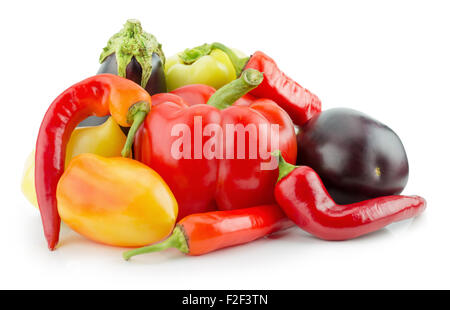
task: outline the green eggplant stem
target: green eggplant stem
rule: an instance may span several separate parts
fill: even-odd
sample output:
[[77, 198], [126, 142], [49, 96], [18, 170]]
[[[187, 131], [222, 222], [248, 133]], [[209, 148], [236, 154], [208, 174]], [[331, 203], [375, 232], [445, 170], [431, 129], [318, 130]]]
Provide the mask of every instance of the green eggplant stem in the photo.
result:
[[250, 91], [258, 86], [262, 82], [263, 78], [263, 74], [255, 69], [246, 69], [239, 78], [225, 85], [215, 92], [210, 98], [207, 103], [207, 104], [215, 107], [222, 110], [230, 106], [237, 100]]
[[162, 242], [151, 245], [127, 251], [123, 253], [123, 259], [127, 260], [136, 255], [144, 254], [154, 252], [158, 252], [170, 248], [175, 248], [179, 250], [184, 253], [188, 253], [189, 250], [186, 238], [181, 227], [177, 225], [170, 236]]
[[131, 126], [129, 131], [127, 137], [125, 144], [120, 154], [124, 157], [130, 157], [132, 147], [136, 133], [140, 126], [142, 124], [150, 110], [150, 103], [143, 101], [135, 104], [130, 107], [127, 114], [127, 121]]
[[286, 176], [296, 168], [299, 167], [286, 162], [282, 156], [280, 150], [275, 150], [277, 151], [272, 152], [272, 156], [277, 157], [279, 164], [279, 176], [277, 182], [279, 181]]

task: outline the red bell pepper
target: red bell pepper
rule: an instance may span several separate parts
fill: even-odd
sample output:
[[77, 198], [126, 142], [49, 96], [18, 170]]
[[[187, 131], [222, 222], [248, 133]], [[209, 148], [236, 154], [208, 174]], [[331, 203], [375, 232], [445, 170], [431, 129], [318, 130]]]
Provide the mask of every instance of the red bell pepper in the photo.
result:
[[[152, 97], [152, 110], [137, 133], [135, 141], [135, 158], [148, 165], [161, 175], [173, 192], [178, 202], [179, 208], [178, 220], [190, 214], [215, 210], [229, 210], [274, 203], [273, 191], [279, 171], [275, 165], [272, 170], [263, 170], [260, 164], [271, 162], [270, 152], [275, 147], [274, 142], [278, 139], [278, 147], [289, 162], [294, 163], [296, 159], [296, 141], [293, 123], [288, 114], [274, 102], [268, 99], [255, 99], [250, 96], [240, 97], [260, 84], [263, 78], [262, 73], [249, 68], [236, 80], [226, 85], [216, 92], [204, 85], [189, 85], [167, 94], [157, 94]], [[211, 145], [212, 138], [217, 144], [215, 150], [215, 157], [204, 156], [195, 151], [206, 149]], [[250, 135], [251, 130], [240, 135], [236, 132], [227, 138], [227, 128], [248, 128], [256, 128]], [[185, 156], [173, 156], [172, 149], [181, 136], [187, 142], [178, 148]], [[267, 134], [273, 139], [260, 139], [264, 125], [268, 129]], [[252, 158], [250, 152], [255, 143], [260, 151]], [[180, 125], [187, 130], [174, 136], [173, 132]], [[240, 148], [245, 148], [245, 158], [238, 158]], [[269, 127], [278, 124], [278, 133]], [[240, 136], [245, 138], [244, 144], [240, 143]], [[189, 137], [184, 137], [189, 133], [193, 134]], [[211, 128], [221, 129], [216, 131]]]

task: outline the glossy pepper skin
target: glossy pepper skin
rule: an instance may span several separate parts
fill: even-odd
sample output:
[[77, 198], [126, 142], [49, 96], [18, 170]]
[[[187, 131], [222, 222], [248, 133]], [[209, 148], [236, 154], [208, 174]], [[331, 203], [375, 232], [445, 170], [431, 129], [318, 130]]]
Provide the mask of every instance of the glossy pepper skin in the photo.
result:
[[161, 177], [153, 170], [141, 163], [131, 159], [120, 157], [107, 158], [93, 154], [84, 153], [76, 157], [72, 160], [59, 181], [57, 189], [58, 211], [63, 221], [75, 231], [92, 240], [109, 245], [129, 247], [141, 246], [159, 241], [168, 236], [174, 227], [177, 214], [177, 203], [170, 189]]
[[[218, 49], [212, 49], [207, 45], [203, 45], [198, 47], [179, 53], [167, 59], [165, 70], [168, 92], [186, 85], [197, 84], [203, 84], [211, 86], [217, 89], [237, 78], [236, 73], [232, 63], [226, 53]], [[209, 48], [207, 52], [204, 48]]]
[[[121, 130], [119, 125], [110, 116], [106, 122], [98, 126], [77, 128], [73, 131], [67, 146], [66, 149], [66, 155], [65, 166], [66, 168], [72, 158], [83, 153], [91, 153], [106, 157], [116, 157], [121, 155], [121, 151], [126, 141], [126, 136]], [[33, 151], [27, 159], [22, 180], [22, 191], [31, 204], [38, 208], [35, 186], [34, 176], [35, 164], [35, 151]]]
[[[273, 190], [278, 175], [276, 165], [270, 170], [261, 170], [261, 164], [271, 160], [270, 155], [263, 159], [260, 152], [251, 160], [247, 149], [245, 157], [240, 159], [235, 156], [233, 160], [225, 154], [238, 150], [238, 138], [227, 140], [225, 134], [227, 125], [234, 126], [239, 124], [243, 127], [252, 124], [260, 133], [259, 124], [279, 126], [278, 139], [280, 148], [288, 161], [294, 163], [296, 158], [296, 140], [292, 122], [286, 112], [269, 99], [252, 100], [248, 97], [237, 99], [250, 89], [260, 83], [262, 76], [257, 72], [257, 82], [253, 85], [247, 85], [245, 81], [247, 74], [255, 74], [255, 70], [249, 70], [240, 78], [225, 86], [210, 96], [211, 87], [196, 85], [186, 86], [168, 94], [159, 94], [152, 97], [152, 111], [148, 116], [136, 136], [134, 153], [137, 160], [141, 161], [157, 171], [164, 179], [172, 190], [178, 202], [179, 208], [179, 219], [190, 214], [217, 210], [226, 210], [244, 208], [274, 202]], [[202, 135], [211, 126], [222, 128], [223, 147], [222, 158], [216, 157], [208, 158], [200, 153], [200, 158], [196, 158], [195, 149], [202, 150], [210, 139], [211, 133]], [[186, 157], [174, 158], [172, 148], [180, 137], [171, 133], [178, 124], [186, 126], [192, 134], [188, 139], [192, 146], [190, 150], [186, 151], [190, 158]], [[248, 148], [251, 142], [263, 143], [255, 135], [252, 141], [246, 138], [244, 147]], [[272, 146], [269, 140], [266, 150], [268, 155]], [[200, 139], [194, 139], [199, 131]], [[200, 124], [196, 121], [196, 117], [201, 120]]]
[[89, 116], [105, 116], [111, 114], [118, 124], [125, 127], [132, 125], [122, 155], [129, 156], [134, 134], [150, 109], [151, 97], [144, 89], [132, 81], [113, 75], [105, 74], [92, 77], [78, 83], [67, 89], [53, 101], [46, 113], [41, 124], [36, 144], [35, 169], [35, 182], [37, 198], [42, 219], [45, 236], [47, 240], [49, 249], [53, 250], [57, 244], [59, 238], [60, 220], [57, 209], [56, 188], [60, 177], [64, 171], [66, 151], [66, 147], [72, 132], [79, 122]]
[[[289, 77], [280, 69], [274, 60], [264, 53], [260, 51], [256, 51], [251, 57], [246, 57], [222, 44], [217, 42], [210, 44], [205, 44], [201, 46], [186, 50], [182, 53], [178, 55], [179, 61], [192, 62], [195, 64], [202, 62], [213, 54], [222, 51], [228, 58], [231, 62], [235, 70], [236, 78], [240, 75], [243, 70], [251, 68], [263, 72], [264, 76], [263, 82], [249, 93], [255, 97], [271, 99], [283, 108], [289, 115], [295, 124], [301, 126], [314, 115], [321, 111], [321, 102], [318, 97]], [[176, 73], [180, 82], [176, 85], [179, 86], [197, 82], [191, 80], [192, 72], [183, 72], [181, 71]], [[208, 75], [209, 65], [201, 65], [195, 71], [195, 75]], [[213, 76], [213, 82], [221, 85], [225, 84], [226, 80], [217, 76]], [[199, 83], [207, 84], [216, 87], [208, 79]], [[166, 74], [169, 79], [168, 72], [166, 68]]]
[[275, 195], [277, 202], [289, 218], [301, 228], [319, 238], [327, 240], [345, 240], [355, 238], [378, 230], [394, 222], [417, 216], [425, 210], [426, 202], [424, 198], [417, 196], [404, 196], [396, 195], [379, 197], [347, 205], [337, 205], [329, 195], [320, 178], [315, 171], [306, 166], [294, 166], [286, 163], [280, 155], [280, 178], [275, 188]]
[[170, 237], [160, 243], [137, 249], [124, 252], [123, 257], [127, 260], [136, 255], [159, 251], [169, 248], [175, 248], [188, 255], [193, 256], [197, 256], [209, 253], [219, 249], [250, 242], [276, 232], [293, 226], [293, 223], [288, 219], [280, 208], [276, 205], [263, 205], [244, 209], [221, 211], [193, 214], [182, 219], [176, 226]]

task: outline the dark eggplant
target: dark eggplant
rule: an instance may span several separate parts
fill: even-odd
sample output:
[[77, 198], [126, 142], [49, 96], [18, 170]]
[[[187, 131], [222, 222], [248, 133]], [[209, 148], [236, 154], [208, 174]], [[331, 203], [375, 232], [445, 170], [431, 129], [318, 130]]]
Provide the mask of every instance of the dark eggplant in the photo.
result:
[[[159, 93], [163, 93], [167, 91], [163, 62], [160, 57], [157, 53], [152, 53], [152, 69], [150, 77], [145, 87], [144, 87], [151, 95]], [[126, 68], [126, 78], [131, 80], [140, 85], [141, 85], [142, 73], [142, 67], [134, 56], [129, 63]], [[117, 62], [115, 54], [110, 54], [104, 61], [101, 65], [97, 73], [97, 74], [108, 73], [118, 75]]]
[[321, 112], [309, 120], [301, 129], [297, 136], [299, 150], [297, 163], [311, 167], [319, 174], [332, 198], [339, 204], [347, 204], [381, 196], [400, 194], [407, 183], [409, 171], [407, 156], [401, 140], [393, 130], [376, 120], [360, 112], [345, 108], [335, 108]]
[[[128, 20], [121, 31], [110, 38], [100, 57], [101, 66], [96, 74], [108, 73], [121, 76], [131, 80], [145, 88], [151, 95], [167, 91], [165, 75], [164, 71], [165, 57], [160, 44], [153, 35], [144, 32], [139, 21], [135, 20]], [[109, 117], [96, 117], [92, 116], [80, 123], [79, 126], [95, 126], [103, 123]]]

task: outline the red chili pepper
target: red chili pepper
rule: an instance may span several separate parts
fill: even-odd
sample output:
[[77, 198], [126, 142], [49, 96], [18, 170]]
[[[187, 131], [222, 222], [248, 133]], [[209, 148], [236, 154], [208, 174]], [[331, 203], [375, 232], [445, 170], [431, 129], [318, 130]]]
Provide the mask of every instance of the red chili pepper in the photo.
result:
[[[271, 162], [270, 156], [263, 158], [262, 149], [268, 154], [275, 148], [273, 139], [265, 139], [266, 145], [262, 144], [260, 125], [266, 125], [269, 137], [278, 138], [280, 148], [289, 162], [296, 162], [296, 139], [292, 121], [285, 111], [272, 101], [267, 99], [259, 99], [252, 101], [252, 97], [239, 98], [245, 93], [258, 85], [263, 77], [261, 73], [252, 69], [247, 69], [240, 78], [224, 86], [216, 92], [202, 85], [188, 85], [168, 94], [157, 94], [152, 97], [152, 111], [148, 116], [136, 136], [134, 152], [136, 159], [148, 165], [161, 175], [173, 192], [179, 205], [178, 219], [193, 213], [244, 208], [258, 205], [274, 203], [273, 189], [278, 175], [276, 166], [271, 170], [261, 170], [261, 164]], [[234, 141], [226, 137], [227, 125], [234, 130], [236, 125], [241, 125], [243, 129], [248, 125], [254, 125], [255, 135], [233, 133]], [[216, 139], [218, 155], [211, 158], [206, 157], [203, 150], [212, 138]], [[183, 156], [175, 158], [172, 153], [174, 146], [182, 137], [190, 145], [178, 145], [177, 151], [182, 148]], [[249, 157], [249, 147], [254, 142], [259, 146], [254, 158]], [[244, 158], [238, 158], [238, 151], [245, 147]], [[271, 125], [279, 125], [278, 135], [271, 129]], [[219, 128], [223, 136], [216, 132], [206, 132], [210, 129]], [[239, 143], [239, 136], [244, 136], [244, 143]], [[174, 128], [182, 128], [182, 132], [173, 132]]]
[[264, 81], [256, 88], [249, 93], [255, 96], [262, 98], [268, 98], [274, 101], [282, 107], [290, 116], [295, 124], [302, 125], [317, 113], [321, 111], [321, 102], [317, 96], [304, 88], [281, 71], [273, 59], [260, 51], [256, 51], [250, 58], [245, 68], [252, 68], [264, 73]]
[[273, 100], [285, 110], [292, 119], [294, 123], [300, 126], [310, 119], [313, 115], [321, 111], [321, 102], [319, 98], [308, 90], [304, 88], [280, 70], [274, 60], [264, 53], [260, 51], [256, 51], [250, 58], [239, 58], [234, 51], [221, 43], [215, 42], [210, 45], [210, 49], [219, 49], [226, 53], [230, 59], [236, 71], [237, 77], [245, 69], [251, 68], [264, 73], [264, 81], [256, 88], [249, 93], [257, 98], [265, 98]]
[[182, 219], [175, 227], [172, 234], [163, 242], [140, 248], [124, 252], [123, 256], [127, 260], [136, 255], [147, 253], [160, 251], [169, 248], [175, 248], [186, 254], [194, 256], [201, 255], [220, 249], [249, 242], [263, 237], [283, 229], [293, 226], [293, 223], [288, 219], [280, 208], [276, 205], [265, 205], [248, 208], [228, 211], [218, 211], [194, 214], [188, 216]]
[[338, 205], [332, 200], [316, 172], [307, 166], [296, 166], [286, 163], [278, 152], [279, 162], [279, 180], [275, 188], [275, 196], [278, 203], [289, 218], [301, 228], [319, 238], [329, 240], [342, 240], [351, 239], [380, 229], [391, 223], [413, 217], [423, 212], [426, 207], [426, 202], [424, 198], [417, 196], [403, 196], [397, 195], [380, 197], [347, 205]]
[[135, 132], [149, 111], [151, 100], [150, 96], [143, 88], [131, 81], [111, 74], [102, 74], [87, 79], [67, 89], [53, 101], [43, 119], [37, 139], [35, 161], [35, 184], [37, 197], [43, 224], [44, 232], [50, 250], [54, 249], [59, 239], [60, 219], [57, 209], [56, 190], [58, 182], [64, 170], [66, 145], [73, 130], [80, 121], [89, 116], [105, 116], [110, 114], [121, 126], [128, 127], [132, 124], [129, 135], [122, 154], [127, 157], [130, 151]]

